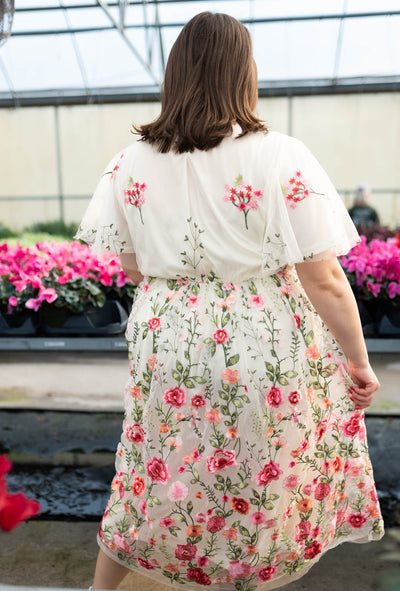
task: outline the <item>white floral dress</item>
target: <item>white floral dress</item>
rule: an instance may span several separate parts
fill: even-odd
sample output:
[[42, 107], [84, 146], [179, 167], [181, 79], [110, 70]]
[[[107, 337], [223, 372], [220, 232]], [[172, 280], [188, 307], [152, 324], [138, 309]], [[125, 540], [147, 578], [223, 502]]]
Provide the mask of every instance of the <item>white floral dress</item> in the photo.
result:
[[126, 334], [131, 373], [125, 392], [125, 416], [110, 498], [99, 531], [98, 544], [109, 557], [160, 582], [196, 590], [202, 585], [227, 590], [274, 589], [302, 576], [325, 551], [344, 541], [365, 542], [382, 538], [383, 526], [368, 453], [363, 413], [354, 411], [348, 390], [351, 383], [343, 351], [314, 310], [299, 281], [293, 263], [346, 253], [360, 240], [339, 196], [317, 161], [300, 141], [277, 132], [251, 134], [237, 139], [241, 129], [235, 126], [232, 134], [213, 150], [160, 154], [144, 141], [133, 144], [109, 163], [76, 236], [94, 244], [94, 249], [135, 254], [144, 279], [137, 290]]

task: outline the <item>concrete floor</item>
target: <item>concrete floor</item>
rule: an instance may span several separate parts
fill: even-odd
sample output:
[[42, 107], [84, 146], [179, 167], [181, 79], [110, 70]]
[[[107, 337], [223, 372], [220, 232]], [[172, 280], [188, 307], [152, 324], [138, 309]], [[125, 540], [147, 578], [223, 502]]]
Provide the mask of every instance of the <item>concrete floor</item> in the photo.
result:
[[[0, 408], [29, 408], [83, 410], [122, 410], [123, 390], [129, 376], [127, 352], [57, 352], [0, 352]], [[370, 355], [371, 363], [381, 383], [381, 388], [369, 411], [376, 413], [389, 414], [400, 414], [400, 354], [375, 354]]]
[[[50, 587], [86, 588], [91, 584], [98, 548], [95, 540], [98, 523], [49, 522], [31, 521], [20, 526], [10, 534], [0, 533], [0, 581], [6, 585], [22, 585]], [[397, 591], [400, 587], [400, 569], [384, 558], [399, 552], [400, 545], [393, 535], [399, 536], [399, 530], [392, 530], [380, 541], [367, 544], [344, 544], [328, 552], [303, 578], [281, 588], [287, 591]], [[157, 591], [170, 591], [170, 587], [165, 586], [131, 572], [118, 588], [130, 591], [152, 591], [157, 584]]]

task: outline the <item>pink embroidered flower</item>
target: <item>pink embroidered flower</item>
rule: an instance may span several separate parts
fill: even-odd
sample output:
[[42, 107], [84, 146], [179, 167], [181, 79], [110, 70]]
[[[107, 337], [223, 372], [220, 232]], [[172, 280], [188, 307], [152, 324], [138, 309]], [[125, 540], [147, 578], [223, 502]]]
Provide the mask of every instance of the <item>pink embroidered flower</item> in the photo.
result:
[[114, 167], [110, 177], [112, 179], [114, 179], [115, 175], [117, 171], [120, 167], [120, 161], [124, 156], [124, 154], [122, 153], [119, 158], [118, 162], [117, 163]]
[[311, 559], [318, 555], [321, 551], [322, 549], [322, 545], [315, 540], [310, 544], [310, 545], [306, 547], [304, 554], [305, 559]]
[[222, 374], [223, 380], [231, 384], [235, 384], [239, 381], [240, 377], [238, 374], [238, 370], [232, 370], [228, 367]]
[[267, 395], [265, 400], [265, 404], [270, 407], [273, 407], [278, 408], [283, 402], [283, 396], [282, 392], [279, 387], [272, 386], [269, 391]]
[[135, 422], [131, 425], [126, 427], [125, 430], [125, 435], [129, 442], [136, 443], [136, 444], [141, 443], [144, 441], [144, 431], [140, 424]]
[[127, 554], [131, 554], [134, 552], [133, 551], [123, 536], [119, 533], [117, 533], [116, 535], [115, 533], [113, 540], [118, 549], [123, 551], [123, 552]]
[[152, 317], [148, 322], [148, 325], [151, 331], [152, 330], [156, 330], [160, 327], [161, 323], [160, 318], [156, 317]]
[[189, 561], [193, 560], [196, 555], [197, 551], [197, 545], [185, 544], [184, 545], [178, 544], [176, 549], [175, 550], [175, 556], [178, 560]]
[[295, 541], [298, 542], [305, 541], [309, 536], [311, 528], [311, 523], [308, 521], [302, 520], [296, 525], [295, 536]]
[[141, 207], [145, 202], [145, 198], [144, 193], [146, 189], [146, 183], [140, 183], [136, 182], [129, 176], [128, 189], [124, 190], [125, 199], [125, 203], [130, 204], [137, 208], [139, 211], [140, 217], [142, 224], [144, 223], [141, 211]]
[[191, 398], [191, 402], [192, 406], [197, 407], [195, 408], [200, 408], [204, 406], [205, 406], [206, 402], [203, 396], [199, 395], [196, 395]]
[[185, 404], [186, 404], [186, 395], [185, 391], [181, 388], [177, 386], [170, 388], [164, 392], [162, 399], [168, 404], [176, 408], [179, 408]]
[[152, 459], [147, 461], [146, 466], [146, 473], [150, 478], [154, 482], [158, 482], [165, 485], [171, 477], [168, 464], [165, 464], [163, 458], [157, 458], [155, 455]]
[[297, 475], [293, 475], [293, 474], [288, 476], [284, 479], [283, 486], [286, 490], [291, 490], [296, 489], [300, 481], [300, 479]]
[[253, 187], [249, 184], [246, 185], [243, 181], [243, 177], [239, 174], [235, 181], [234, 186], [225, 185], [226, 192], [223, 198], [226, 201], [231, 203], [241, 211], [244, 213], [246, 230], [248, 228], [247, 217], [250, 210], [258, 210], [258, 201], [263, 195], [262, 191], [253, 189]]
[[266, 518], [266, 516], [261, 512], [253, 512], [255, 513], [251, 514], [250, 519], [253, 524], [257, 525], [265, 522]]
[[300, 201], [310, 196], [310, 194], [321, 195], [323, 194], [313, 191], [303, 178], [301, 171], [297, 171], [294, 177], [290, 178], [290, 179], [287, 185], [282, 186], [282, 191], [287, 201], [292, 209], [294, 209]]
[[199, 567], [206, 566], [209, 564], [209, 558], [206, 556], [198, 556], [196, 559], [197, 563]]
[[195, 309], [198, 307], [199, 301], [199, 297], [194, 295], [195, 294], [191, 294], [189, 297], [188, 303], [191, 309]]
[[207, 585], [205, 586], [211, 585], [211, 580], [209, 577], [201, 568], [196, 567], [194, 568], [188, 568], [187, 571], [187, 575], [188, 579], [194, 580], [197, 584], [202, 585]]
[[167, 496], [171, 501], [175, 502], [183, 500], [187, 497], [188, 493], [188, 489], [187, 486], [182, 482], [180, 481], [176, 481], [170, 485]]
[[351, 416], [350, 420], [344, 423], [343, 426], [343, 432], [346, 437], [355, 437], [359, 431], [360, 430], [360, 426], [359, 421], [360, 423], [361, 418], [360, 414], [356, 413]]
[[214, 516], [210, 517], [207, 523], [206, 529], [211, 533], [215, 533], [221, 530], [225, 527], [226, 523], [226, 521], [224, 517], [220, 516]]
[[160, 519], [159, 524], [160, 526], [165, 528], [166, 529], [175, 525], [175, 520], [170, 517], [167, 516]]
[[255, 295], [251, 295], [249, 299], [251, 305], [254, 307], [262, 308], [264, 305], [264, 301], [261, 295], [259, 294]]
[[347, 522], [354, 528], [361, 528], [367, 520], [367, 516], [360, 514], [362, 513], [353, 513], [349, 515], [348, 515], [346, 519]]
[[288, 396], [288, 400], [291, 404], [296, 405], [300, 401], [301, 397], [301, 396], [300, 392], [296, 391], [292, 391]]
[[327, 497], [329, 495], [331, 488], [329, 484], [325, 482], [321, 482], [317, 484], [317, 485], [314, 492], [314, 496], [316, 500], [321, 501]]
[[257, 485], [266, 487], [272, 480], [278, 480], [280, 475], [283, 473], [278, 463], [274, 463], [271, 459], [270, 462], [264, 465], [263, 469], [257, 474]]
[[226, 468], [230, 466], [236, 466], [235, 452], [221, 449], [216, 449], [213, 456], [207, 457], [206, 461], [207, 465], [207, 471], [210, 473], [214, 473]]
[[139, 564], [145, 568], [149, 570], [156, 568], [151, 564], [151, 563], [139, 556], [137, 559]]

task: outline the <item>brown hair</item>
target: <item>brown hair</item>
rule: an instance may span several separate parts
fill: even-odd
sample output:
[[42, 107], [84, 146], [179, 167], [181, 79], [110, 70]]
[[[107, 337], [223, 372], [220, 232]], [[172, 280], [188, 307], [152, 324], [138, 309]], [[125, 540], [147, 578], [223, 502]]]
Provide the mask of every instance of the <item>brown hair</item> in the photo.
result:
[[252, 53], [252, 46], [250, 34], [247, 28], [234, 18], [225, 14], [203, 12], [191, 19], [183, 28], [173, 46], [167, 63], [162, 93], [161, 113], [154, 122], [133, 129], [141, 135], [141, 139], [155, 145], [160, 152], [166, 153], [172, 148], [175, 152], [182, 153], [195, 149], [208, 150], [218, 145], [224, 137], [231, 135], [233, 120], [243, 128], [240, 137], [248, 133], [267, 129], [262, 121], [255, 116], [254, 111], [257, 100], [257, 72]]

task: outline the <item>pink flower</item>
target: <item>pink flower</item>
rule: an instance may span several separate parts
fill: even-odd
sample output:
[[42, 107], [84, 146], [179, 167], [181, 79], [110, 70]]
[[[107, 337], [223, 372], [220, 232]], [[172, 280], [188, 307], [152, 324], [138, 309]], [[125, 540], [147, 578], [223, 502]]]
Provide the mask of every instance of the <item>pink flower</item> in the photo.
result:
[[199, 395], [196, 395], [191, 398], [191, 402], [192, 406], [197, 407], [195, 408], [200, 408], [204, 406], [205, 406], [206, 402], [203, 396]]
[[304, 554], [305, 559], [311, 559], [313, 558], [320, 553], [322, 549], [322, 545], [316, 541], [314, 540], [310, 545], [306, 547]]
[[360, 429], [360, 425], [359, 423], [362, 417], [357, 413], [356, 413], [351, 416], [350, 420], [344, 423], [342, 428], [343, 432], [346, 437], [352, 437], [352, 438], [356, 436]]
[[231, 384], [235, 384], [239, 381], [240, 377], [238, 374], [238, 370], [232, 370], [228, 368], [223, 372], [222, 373], [223, 380]]
[[306, 540], [309, 536], [311, 528], [311, 524], [309, 521], [301, 520], [296, 526], [295, 541], [297, 542], [301, 542]]
[[228, 570], [231, 575], [236, 578], [245, 578], [251, 574], [253, 570], [253, 568], [250, 564], [242, 562], [236, 560], [229, 563]]
[[367, 520], [367, 516], [360, 514], [362, 513], [353, 513], [349, 515], [348, 515], [346, 519], [347, 522], [354, 528], [361, 528]]
[[148, 322], [148, 325], [151, 331], [152, 330], [156, 330], [160, 327], [161, 323], [160, 318], [156, 317], [152, 317]]
[[188, 489], [186, 485], [182, 482], [180, 481], [176, 481], [170, 485], [167, 496], [171, 501], [176, 502], [182, 500], [183, 500], [187, 497], [188, 493]]
[[189, 297], [189, 299], [188, 303], [190, 307], [190, 308], [194, 309], [197, 308], [197, 307], [199, 303], [199, 297], [194, 295], [195, 294], [191, 294]]
[[257, 511], [252, 514], [251, 513], [250, 519], [253, 524], [257, 525], [265, 522], [266, 518], [266, 516], [262, 513]]
[[185, 391], [181, 388], [177, 386], [170, 388], [164, 392], [162, 399], [167, 403], [176, 408], [179, 408], [185, 404], [186, 404], [186, 395]]
[[142, 443], [144, 440], [144, 431], [140, 424], [138, 423], [134, 423], [131, 425], [126, 427], [125, 430], [125, 435], [130, 442], [138, 444], [138, 443]]
[[165, 464], [163, 458], [157, 458], [155, 455], [152, 459], [147, 461], [146, 466], [146, 473], [150, 478], [154, 482], [158, 482], [165, 485], [170, 478], [171, 478], [171, 474], [169, 472], [169, 465]]
[[187, 561], [191, 561], [196, 556], [197, 550], [197, 545], [185, 544], [184, 545], [178, 544], [176, 549], [175, 550], [175, 557], [180, 560]]
[[215, 331], [213, 335], [213, 337], [214, 341], [218, 344], [222, 344], [227, 340], [228, 336], [227, 332], [223, 329], [218, 329], [220, 330]]
[[321, 482], [317, 484], [317, 485], [314, 492], [314, 496], [316, 500], [321, 501], [327, 497], [329, 495], [331, 488], [329, 484], [325, 482]]
[[262, 308], [264, 305], [264, 301], [261, 295], [259, 294], [255, 295], [251, 295], [249, 299], [250, 300], [250, 304], [254, 307]]
[[205, 513], [200, 512], [196, 514], [195, 519], [196, 522], [201, 523], [205, 522], [207, 519], [207, 517]]
[[164, 517], [160, 519], [159, 525], [167, 529], [172, 526], [175, 525], [175, 520], [170, 517]]
[[211, 533], [215, 533], [221, 530], [225, 527], [226, 523], [226, 521], [224, 517], [218, 516], [214, 516], [210, 517], [207, 523], [206, 529]]
[[278, 463], [274, 463], [271, 459], [270, 462], [264, 465], [263, 469], [257, 474], [257, 485], [266, 487], [273, 480], [278, 480], [280, 475], [283, 473]]
[[137, 558], [139, 564], [143, 567], [149, 570], [156, 568], [148, 561], [139, 556]]
[[277, 520], [275, 519], [270, 519], [265, 522], [264, 527], [266, 529], [275, 528], [277, 525]]
[[267, 395], [265, 400], [265, 404], [270, 407], [273, 407], [278, 408], [283, 402], [283, 396], [282, 392], [279, 387], [272, 386], [269, 391]]
[[301, 395], [297, 390], [292, 392], [288, 395], [288, 401], [291, 403], [289, 404], [297, 405], [301, 398]]
[[237, 465], [235, 458], [235, 452], [227, 450], [218, 449], [214, 452], [213, 456], [207, 457], [206, 461], [207, 465], [207, 471], [210, 473], [214, 473], [219, 471], [228, 467]]
[[198, 556], [196, 560], [199, 567], [206, 566], [208, 566], [209, 562], [209, 558], [206, 556]]
[[266, 581], [272, 578], [273, 574], [277, 571], [277, 567], [269, 565], [268, 566], [261, 568], [257, 573], [257, 577], [262, 581]]
[[211, 580], [209, 577], [201, 568], [196, 567], [194, 568], [188, 568], [187, 571], [187, 575], [188, 579], [194, 580], [197, 584], [204, 585], [211, 585]]
[[133, 551], [123, 536], [119, 533], [117, 533], [116, 535], [115, 533], [113, 540], [118, 549], [122, 550], [122, 551], [127, 554], [131, 554], [134, 552]]
[[289, 475], [284, 479], [283, 483], [283, 487], [287, 490], [291, 490], [296, 489], [300, 481], [300, 478], [296, 475]]

